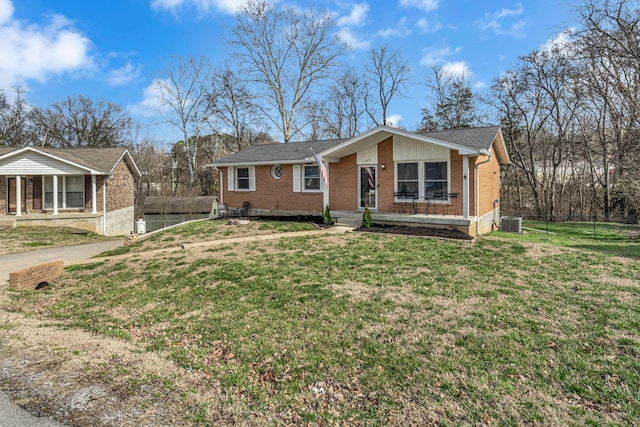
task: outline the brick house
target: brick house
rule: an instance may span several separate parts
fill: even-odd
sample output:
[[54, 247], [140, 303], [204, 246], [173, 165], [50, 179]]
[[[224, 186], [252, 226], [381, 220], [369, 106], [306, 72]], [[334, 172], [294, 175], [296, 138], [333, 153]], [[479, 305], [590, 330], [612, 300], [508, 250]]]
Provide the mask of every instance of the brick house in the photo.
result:
[[141, 175], [128, 150], [124, 148], [70, 148], [0, 147], [0, 221], [13, 223], [18, 226], [41, 225], [56, 225], [78, 227], [104, 235], [116, 235], [127, 234], [134, 230], [134, 183]]
[[498, 222], [500, 213], [500, 167], [510, 162], [500, 128], [496, 126], [429, 132], [411, 132], [395, 128], [380, 126], [350, 139], [315, 141], [254, 146], [209, 164], [218, 171], [220, 179], [220, 202], [232, 207], [241, 206], [244, 201], [250, 202], [250, 214], [304, 215], [321, 213], [328, 204], [333, 216], [356, 223], [361, 219], [363, 209], [368, 206], [376, 223], [390, 223], [458, 229], [474, 236], [490, 232]]

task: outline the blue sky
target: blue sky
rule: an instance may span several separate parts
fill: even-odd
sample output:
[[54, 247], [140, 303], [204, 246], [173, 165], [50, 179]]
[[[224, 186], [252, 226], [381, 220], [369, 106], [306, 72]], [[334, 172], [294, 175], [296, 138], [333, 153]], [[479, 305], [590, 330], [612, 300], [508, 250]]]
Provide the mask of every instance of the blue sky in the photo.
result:
[[[163, 142], [169, 142], [174, 138], [169, 132], [154, 124], [155, 93], [150, 89], [155, 78], [159, 78], [173, 56], [206, 56], [214, 63], [222, 64], [229, 54], [223, 40], [234, 24], [239, 1], [222, 0], [0, 0], [0, 88], [10, 91], [12, 86], [21, 86], [26, 92], [26, 101], [43, 108], [72, 94], [115, 102], [127, 108], [133, 117], [143, 125], [143, 132]], [[323, 0], [312, 2], [335, 14], [339, 27], [339, 36], [354, 48], [344, 62], [353, 65], [360, 64], [369, 48], [385, 44], [401, 50], [412, 70], [413, 80], [406, 97], [394, 99], [389, 112], [396, 124], [411, 130], [420, 123], [420, 110], [427, 102], [425, 80], [432, 66], [443, 66], [455, 71], [468, 73], [474, 86], [480, 90], [491, 86], [492, 80], [511, 67], [519, 57], [558, 37], [562, 29], [572, 25], [570, 11], [563, 6], [562, 0], [404, 0], [364, 1]], [[305, 6], [308, 0], [280, 0]]]

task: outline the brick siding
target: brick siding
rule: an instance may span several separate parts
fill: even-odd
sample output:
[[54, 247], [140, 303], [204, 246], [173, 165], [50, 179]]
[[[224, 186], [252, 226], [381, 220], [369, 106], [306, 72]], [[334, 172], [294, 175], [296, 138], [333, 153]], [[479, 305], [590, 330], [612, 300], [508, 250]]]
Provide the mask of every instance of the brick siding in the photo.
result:
[[31, 290], [35, 289], [37, 285], [43, 282], [51, 282], [57, 278], [63, 271], [63, 261], [54, 261], [26, 268], [10, 273], [9, 284], [10, 288], [21, 290]]

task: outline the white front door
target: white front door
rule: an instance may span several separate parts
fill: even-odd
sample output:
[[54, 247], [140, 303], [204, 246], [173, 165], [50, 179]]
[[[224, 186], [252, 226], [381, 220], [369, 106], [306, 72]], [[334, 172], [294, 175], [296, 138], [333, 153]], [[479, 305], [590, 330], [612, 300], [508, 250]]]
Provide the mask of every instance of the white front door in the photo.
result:
[[359, 166], [359, 208], [363, 210], [366, 205], [371, 209], [377, 209], [377, 166]]

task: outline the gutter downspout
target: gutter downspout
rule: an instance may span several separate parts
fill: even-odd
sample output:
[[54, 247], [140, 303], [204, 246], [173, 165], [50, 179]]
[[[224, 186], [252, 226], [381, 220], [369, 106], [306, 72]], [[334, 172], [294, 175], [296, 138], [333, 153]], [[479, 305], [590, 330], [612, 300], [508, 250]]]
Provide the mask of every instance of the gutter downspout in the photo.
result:
[[492, 157], [492, 153], [487, 150], [483, 150], [481, 153], [489, 157], [486, 160], [475, 164], [474, 168], [475, 170], [475, 186], [474, 190], [475, 196], [475, 203], [476, 225], [476, 235], [481, 235], [479, 232], [479, 218], [480, 220], [479, 211], [479, 176], [478, 167], [491, 161]]
[[224, 199], [223, 182], [223, 170], [216, 167], [214, 168], [217, 169], [219, 173], [219, 192], [218, 190], [219, 198], [219, 203], [224, 203]]

